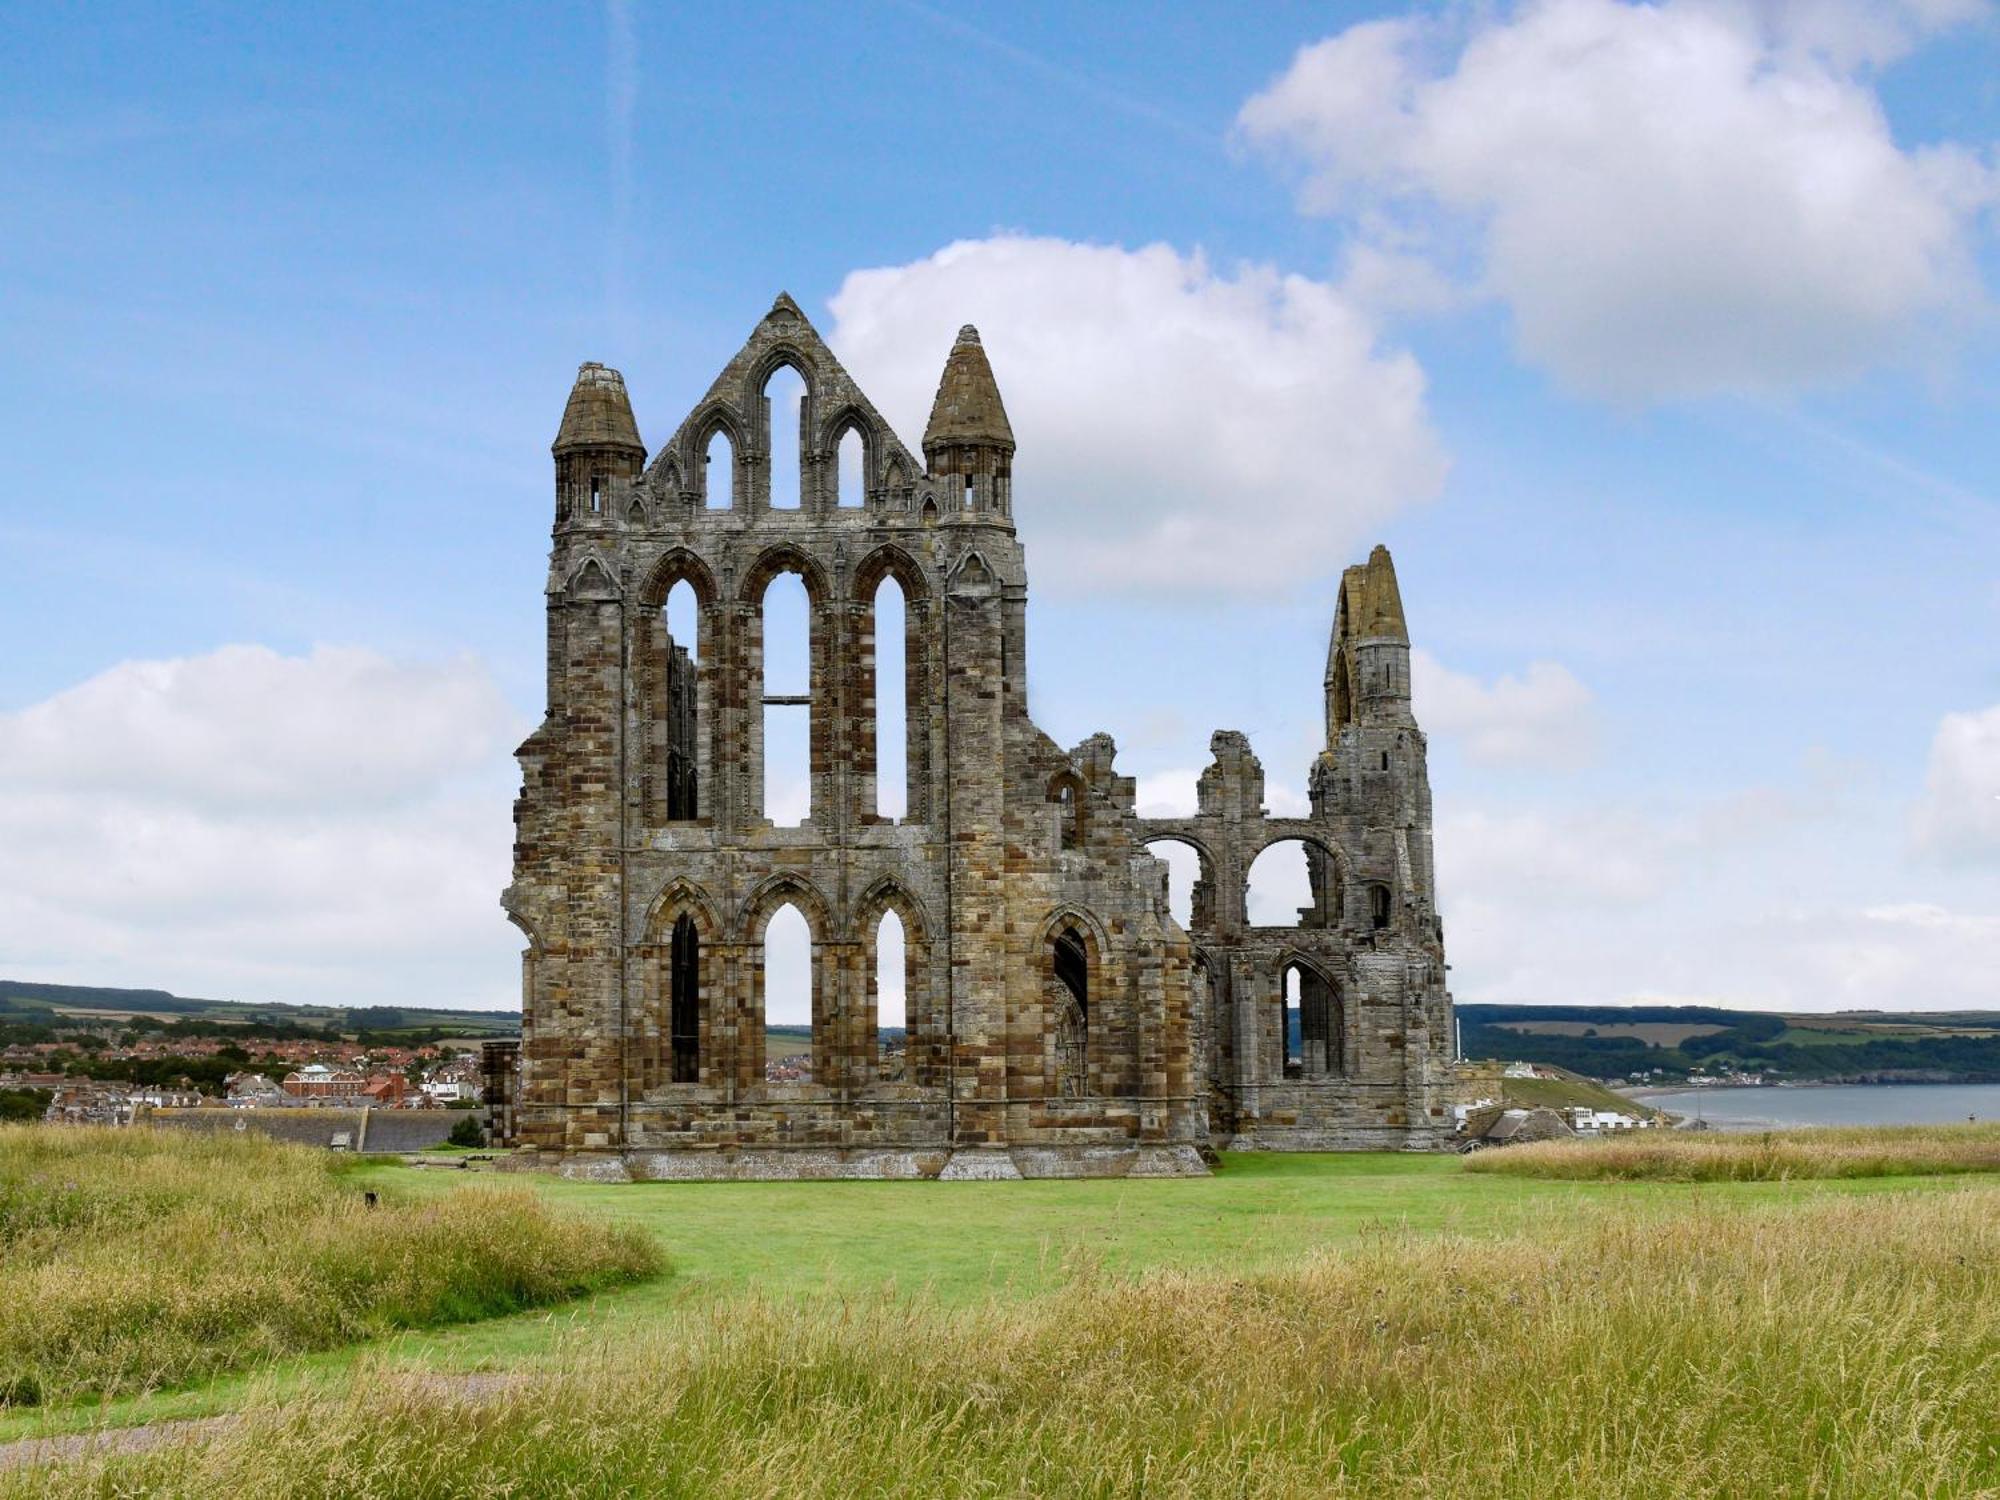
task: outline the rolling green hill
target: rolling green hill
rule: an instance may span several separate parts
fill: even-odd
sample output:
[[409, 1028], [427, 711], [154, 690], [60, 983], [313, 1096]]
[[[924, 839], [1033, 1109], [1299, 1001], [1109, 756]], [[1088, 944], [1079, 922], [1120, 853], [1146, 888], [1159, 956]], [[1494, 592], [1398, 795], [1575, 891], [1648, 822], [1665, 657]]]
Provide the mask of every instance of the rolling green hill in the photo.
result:
[[1827, 1014], [1772, 1013], [1683, 1006], [1560, 1006], [1469, 1004], [1457, 1007], [1465, 1057], [1512, 1059], [1555, 1065], [1592, 1078], [1624, 1080], [1636, 1073], [1658, 1073], [1666, 1080], [1685, 1079], [1690, 1073], [1759, 1072], [1790, 1080], [2000, 1082], [2000, 1013], [1963, 1011], [1910, 1013], [1846, 1012]]
[[205, 1022], [245, 1026], [302, 1027], [345, 1034], [367, 1031], [376, 1035], [441, 1032], [458, 1037], [501, 1036], [519, 1032], [519, 1014], [511, 1011], [460, 1011], [418, 1006], [358, 1007], [295, 1005], [278, 1002], [251, 1003], [178, 996], [164, 990], [77, 986], [0, 979], [0, 1023], [60, 1025], [66, 1017], [78, 1022], [126, 1020], [135, 1017], [168, 1023]]

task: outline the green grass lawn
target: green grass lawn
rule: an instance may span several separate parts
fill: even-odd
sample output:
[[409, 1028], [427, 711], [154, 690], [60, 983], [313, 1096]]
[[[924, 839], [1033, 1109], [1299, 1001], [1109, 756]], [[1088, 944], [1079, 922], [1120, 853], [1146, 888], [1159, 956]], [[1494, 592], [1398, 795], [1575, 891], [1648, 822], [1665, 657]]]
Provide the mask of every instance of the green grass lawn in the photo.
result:
[[[497, 1369], [550, 1359], [576, 1340], [671, 1331], [677, 1318], [741, 1295], [861, 1301], [914, 1297], [952, 1305], [1031, 1298], [1075, 1278], [1124, 1277], [1154, 1267], [1275, 1269], [1316, 1248], [1405, 1235], [1566, 1234], [1589, 1216], [1667, 1214], [1693, 1203], [1747, 1206], [1844, 1194], [1947, 1189], [1959, 1178], [1720, 1184], [1562, 1182], [1468, 1173], [1456, 1157], [1386, 1154], [1314, 1155], [1233, 1153], [1212, 1178], [1002, 1183], [873, 1182], [592, 1184], [521, 1176], [554, 1205], [640, 1225], [657, 1238], [674, 1266], [670, 1276], [556, 1308], [452, 1328], [401, 1334], [360, 1346], [282, 1362], [259, 1376], [223, 1378], [195, 1388], [108, 1403], [0, 1416], [0, 1437], [210, 1413], [240, 1405], [254, 1384], [281, 1389], [336, 1385], [363, 1357], [387, 1366], [454, 1371]], [[491, 1178], [360, 1161], [350, 1169], [389, 1197], [422, 1197], [455, 1192]]]

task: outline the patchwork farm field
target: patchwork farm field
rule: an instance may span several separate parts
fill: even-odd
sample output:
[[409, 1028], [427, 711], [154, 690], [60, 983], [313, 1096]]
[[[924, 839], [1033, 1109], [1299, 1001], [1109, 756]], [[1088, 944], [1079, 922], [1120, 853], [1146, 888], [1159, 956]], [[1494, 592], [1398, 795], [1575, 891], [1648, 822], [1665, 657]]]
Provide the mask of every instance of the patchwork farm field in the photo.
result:
[[[0, 1412], [0, 1440], [199, 1417], [226, 1419], [142, 1451], [0, 1470], [0, 1494], [206, 1494], [246, 1488], [273, 1494], [1376, 1494], [1976, 1495], [2000, 1481], [2000, 1185], [1975, 1173], [1818, 1180], [1598, 1180], [1473, 1170], [1451, 1157], [1241, 1155], [1209, 1179], [1014, 1183], [587, 1184], [525, 1178], [522, 1187], [554, 1220], [642, 1236], [670, 1270], [558, 1306], [445, 1327], [406, 1330], [149, 1393]], [[473, 1174], [373, 1162], [351, 1178], [401, 1210], [443, 1205], [491, 1187]], [[1968, 1165], [1984, 1165], [1989, 1139], [1968, 1143]]]

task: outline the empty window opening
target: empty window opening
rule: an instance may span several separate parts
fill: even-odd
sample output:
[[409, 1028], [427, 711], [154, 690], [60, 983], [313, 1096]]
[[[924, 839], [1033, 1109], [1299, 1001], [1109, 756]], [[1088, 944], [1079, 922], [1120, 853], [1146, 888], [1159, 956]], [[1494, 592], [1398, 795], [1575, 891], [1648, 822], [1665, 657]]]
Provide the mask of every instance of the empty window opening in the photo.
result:
[[839, 439], [836, 456], [837, 484], [837, 503], [844, 507], [861, 507], [865, 502], [866, 490], [864, 470], [865, 466], [865, 445], [860, 429], [850, 426]]
[[794, 509], [801, 505], [802, 487], [801, 468], [805, 383], [798, 371], [787, 364], [775, 370], [767, 381], [764, 391], [769, 421], [767, 450], [769, 455], [770, 501], [773, 508]]
[[1085, 800], [1080, 782], [1072, 774], [1064, 773], [1050, 787], [1049, 800], [1057, 806], [1060, 847], [1066, 850], [1082, 848], [1085, 838]]
[[670, 956], [670, 1026], [672, 1081], [679, 1083], [697, 1082], [699, 1075], [699, 937], [690, 915], [682, 914], [675, 923], [672, 934]]
[[766, 1078], [770, 1081], [809, 1081], [811, 1077], [813, 1023], [813, 962], [812, 939], [808, 921], [796, 905], [788, 901], [773, 914], [765, 929], [763, 955], [763, 987], [762, 1004], [765, 1033]]
[[678, 646], [686, 650], [691, 660], [700, 660], [699, 637], [700, 614], [698, 597], [692, 583], [684, 578], [674, 583], [667, 596], [664, 609], [669, 637]]
[[1342, 1072], [1340, 1004], [1336, 990], [1321, 974], [1301, 964], [1288, 964], [1285, 969], [1286, 1067], [1314, 1077]]
[[666, 656], [661, 709], [665, 718], [666, 764], [666, 815], [669, 821], [693, 820], [700, 815], [699, 776], [699, 696], [698, 689], [699, 607], [693, 585], [683, 578], [671, 588], [663, 611], [667, 633]]
[[883, 818], [900, 820], [907, 815], [907, 613], [902, 587], [894, 578], [885, 577], [877, 588], [874, 601], [874, 670], [876, 762], [876, 814]]
[[892, 910], [884, 912], [876, 933], [875, 1011], [877, 1043], [882, 1078], [893, 1083], [908, 1080], [908, 1035], [906, 983], [906, 934], [900, 917]]
[[603, 509], [603, 499], [604, 481], [603, 476], [593, 475], [589, 482], [589, 509], [592, 514], [601, 514]]
[[1065, 928], [1053, 938], [1051, 958], [1053, 977], [1047, 996], [1053, 1012], [1057, 1095], [1064, 1098], [1082, 1098], [1088, 1091], [1089, 964], [1087, 947], [1075, 929]]
[[963, 500], [963, 509], [970, 511], [975, 507], [974, 485], [973, 476], [968, 475], [964, 477]]
[[719, 429], [710, 437], [704, 456], [704, 480], [707, 509], [728, 509], [733, 507], [734, 465], [734, 447], [725, 431]]
[[1338, 923], [1341, 902], [1338, 866], [1323, 848], [1303, 840], [1290, 839], [1274, 842], [1258, 854], [1249, 871], [1245, 913], [1250, 926], [1327, 928]]
[[1303, 1035], [1303, 1022], [1301, 1006], [1301, 972], [1296, 966], [1289, 966], [1284, 970], [1282, 992], [1285, 1047], [1285, 1065], [1288, 1071], [1296, 1072], [1302, 1068], [1304, 1058]]
[[762, 604], [763, 784], [764, 814], [775, 826], [790, 827], [802, 824], [811, 813], [810, 602], [802, 579], [795, 573], [781, 573], [771, 580]]
[[1370, 921], [1372, 930], [1385, 930], [1391, 925], [1392, 911], [1392, 894], [1387, 886], [1378, 884], [1370, 887], [1369, 894]]
[[1380, 769], [1386, 772], [1389, 768], [1389, 755], [1385, 750], [1380, 757]]
[[1200, 851], [1193, 845], [1178, 839], [1154, 840], [1147, 845], [1148, 850], [1167, 865], [1168, 906], [1173, 916], [1184, 928], [1212, 925], [1211, 888]]

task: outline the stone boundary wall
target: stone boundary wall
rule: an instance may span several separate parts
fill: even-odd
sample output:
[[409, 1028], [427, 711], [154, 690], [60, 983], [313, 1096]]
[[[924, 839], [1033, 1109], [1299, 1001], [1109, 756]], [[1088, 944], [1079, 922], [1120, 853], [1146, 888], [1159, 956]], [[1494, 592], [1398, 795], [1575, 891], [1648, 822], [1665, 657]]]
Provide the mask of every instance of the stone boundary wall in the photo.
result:
[[395, 1153], [429, 1149], [444, 1144], [454, 1126], [469, 1113], [461, 1110], [392, 1110], [309, 1107], [240, 1109], [218, 1108], [144, 1110], [135, 1124], [216, 1133], [241, 1128], [295, 1144], [330, 1147], [336, 1134], [346, 1134], [350, 1148], [373, 1153]]
[[950, 1150], [846, 1150], [814, 1147], [564, 1153], [523, 1150], [499, 1159], [502, 1171], [547, 1171], [570, 1179], [601, 1182], [666, 1181], [757, 1181], [876, 1180], [1007, 1181], [1027, 1179], [1207, 1176], [1209, 1165], [1195, 1146], [1179, 1143], [1092, 1147], [999, 1146]]

